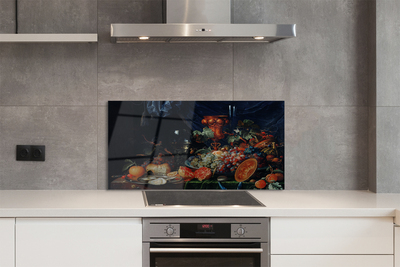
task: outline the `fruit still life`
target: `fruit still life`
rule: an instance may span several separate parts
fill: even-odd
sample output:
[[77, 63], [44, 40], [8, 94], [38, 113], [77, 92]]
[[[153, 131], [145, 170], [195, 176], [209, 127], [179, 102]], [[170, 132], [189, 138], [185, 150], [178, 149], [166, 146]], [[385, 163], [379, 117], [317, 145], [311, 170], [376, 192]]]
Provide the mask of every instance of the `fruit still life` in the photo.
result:
[[109, 149], [108, 153], [109, 189], [164, 189], [207, 190], [284, 190], [284, 101], [109, 101], [109, 126], [108, 137]]

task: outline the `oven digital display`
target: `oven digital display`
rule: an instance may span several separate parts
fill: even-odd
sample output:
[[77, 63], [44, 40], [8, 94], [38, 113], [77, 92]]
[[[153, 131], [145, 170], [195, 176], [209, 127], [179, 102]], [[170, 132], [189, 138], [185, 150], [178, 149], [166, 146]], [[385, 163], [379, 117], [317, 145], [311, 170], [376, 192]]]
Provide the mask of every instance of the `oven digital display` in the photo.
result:
[[183, 238], [231, 238], [231, 223], [180, 223], [180, 237]]
[[202, 231], [200, 230], [207, 231], [212, 231], [213, 229], [213, 224], [198, 224], [197, 226], [197, 230]]

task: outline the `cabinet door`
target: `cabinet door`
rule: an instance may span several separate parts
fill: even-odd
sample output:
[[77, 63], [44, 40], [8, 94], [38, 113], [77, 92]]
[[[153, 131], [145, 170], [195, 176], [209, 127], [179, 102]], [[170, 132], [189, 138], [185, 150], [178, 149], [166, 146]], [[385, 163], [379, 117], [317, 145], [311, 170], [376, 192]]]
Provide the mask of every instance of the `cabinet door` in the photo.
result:
[[393, 267], [393, 255], [271, 255], [271, 267], [328, 267]]
[[400, 267], [400, 226], [396, 226], [398, 227], [395, 227], [395, 260], [395, 267]]
[[62, 218], [64, 219], [49, 218], [39, 219], [17, 218], [16, 225], [16, 267], [72, 267], [114, 267], [141, 266], [142, 244], [142, 234], [141, 219], [88, 218]]
[[0, 266], [3, 267], [14, 267], [15, 251], [14, 252], [15, 244], [15, 218], [0, 218]]
[[371, 254], [393, 254], [393, 217], [381, 217], [379, 218], [271, 218], [271, 254]]

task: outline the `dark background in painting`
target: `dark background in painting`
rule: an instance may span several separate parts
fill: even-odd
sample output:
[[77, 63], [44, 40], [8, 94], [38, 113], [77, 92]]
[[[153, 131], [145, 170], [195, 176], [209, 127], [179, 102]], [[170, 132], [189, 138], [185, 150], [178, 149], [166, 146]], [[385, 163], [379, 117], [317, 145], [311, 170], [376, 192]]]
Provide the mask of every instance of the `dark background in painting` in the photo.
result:
[[[230, 123], [224, 127], [225, 131], [231, 133], [236, 129], [238, 121], [248, 119], [254, 121], [261, 129], [274, 135], [279, 142], [284, 142], [284, 101], [278, 101], [109, 101], [108, 112], [109, 116], [108, 137], [108, 161], [109, 185], [112, 180], [111, 176], [121, 174], [125, 159], [130, 159], [141, 165], [144, 161], [149, 160], [161, 153], [167, 158], [171, 156], [170, 152], [175, 156], [176, 168], [183, 164], [188, 156], [188, 145], [191, 141], [191, 135], [194, 130], [202, 131], [205, 126], [201, 122], [204, 116], [217, 115], [227, 115]], [[222, 139], [221, 144], [227, 144]], [[211, 140], [205, 144], [209, 145]]]
[[228, 115], [230, 122], [228, 126], [226, 126], [228, 132], [232, 132], [237, 126], [238, 121], [248, 119], [253, 121], [261, 127], [259, 129], [273, 132], [275, 137], [276, 137], [283, 142], [284, 138], [284, 101], [214, 101], [216, 102], [208, 101], [197, 101], [195, 107], [193, 122], [194, 120], [193, 130], [197, 130], [201, 131], [205, 126], [200, 123], [204, 116], [215, 115]]

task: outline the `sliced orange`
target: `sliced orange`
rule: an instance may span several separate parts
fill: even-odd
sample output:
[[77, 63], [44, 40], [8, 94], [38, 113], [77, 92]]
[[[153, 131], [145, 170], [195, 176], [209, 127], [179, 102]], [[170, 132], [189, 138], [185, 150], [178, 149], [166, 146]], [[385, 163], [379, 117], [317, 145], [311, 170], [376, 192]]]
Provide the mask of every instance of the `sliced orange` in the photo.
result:
[[251, 158], [242, 162], [238, 167], [235, 173], [235, 179], [237, 182], [241, 182], [245, 181], [251, 177], [253, 175], [257, 168], [257, 160], [253, 158]]

